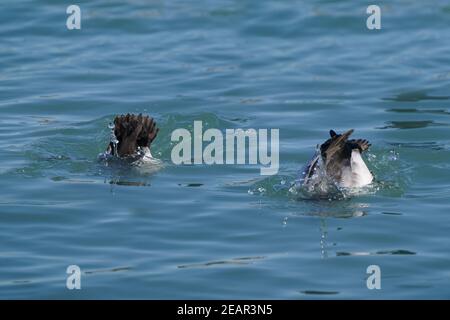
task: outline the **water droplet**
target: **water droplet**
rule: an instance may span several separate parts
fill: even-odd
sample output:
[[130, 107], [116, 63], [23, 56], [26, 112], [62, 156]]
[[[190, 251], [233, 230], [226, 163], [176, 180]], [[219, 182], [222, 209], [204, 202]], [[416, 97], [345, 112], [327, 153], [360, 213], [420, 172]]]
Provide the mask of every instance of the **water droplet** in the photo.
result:
[[398, 159], [398, 154], [393, 150], [391, 150], [389, 156], [388, 155], [388, 160], [393, 161], [399, 160]]
[[112, 145], [112, 154], [117, 157], [118, 156], [117, 147], [119, 142], [115, 134], [114, 130], [115, 126], [113, 123], [109, 123], [108, 127], [111, 131], [110, 136], [110, 141]]

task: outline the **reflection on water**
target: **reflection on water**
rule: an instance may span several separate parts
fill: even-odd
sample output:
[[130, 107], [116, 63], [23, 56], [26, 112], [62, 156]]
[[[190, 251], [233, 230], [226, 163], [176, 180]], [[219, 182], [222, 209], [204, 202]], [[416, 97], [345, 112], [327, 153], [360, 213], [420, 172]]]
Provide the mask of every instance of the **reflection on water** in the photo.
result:
[[372, 252], [336, 252], [336, 256], [364, 256], [383, 255], [416, 255], [416, 253], [408, 250], [401, 249], [397, 249], [395, 250], [387, 250]]
[[263, 256], [253, 256], [251, 257], [245, 257], [235, 258], [227, 260], [223, 260], [213, 261], [202, 263], [180, 265], [177, 267], [181, 269], [188, 268], [198, 268], [215, 266], [222, 265], [244, 265], [251, 264], [256, 261], [259, 260], [265, 259], [265, 257]]
[[425, 91], [411, 91], [409, 92], [401, 93], [393, 97], [387, 98], [383, 98], [383, 100], [401, 102], [416, 102], [426, 100], [448, 100], [450, 97], [448, 96], [436, 96], [427, 94]]
[[130, 164], [128, 161], [113, 157], [100, 157], [98, 165], [99, 169], [99, 174], [105, 178], [105, 183], [108, 183], [112, 185], [125, 186], [151, 186], [150, 180], [153, 175], [164, 168], [164, 165], [162, 161], [154, 158], [149, 161], [143, 161], [139, 160], [135, 161]]
[[434, 142], [430, 141], [432, 142], [386, 142], [390, 145], [397, 147], [405, 148], [424, 149], [430, 149], [440, 151], [438, 150], [443, 150], [445, 149], [444, 145]]
[[390, 215], [398, 216], [403, 215], [402, 213], [394, 212], [381, 212], [381, 214]]
[[450, 115], [450, 113], [448, 110], [444, 109], [426, 109], [408, 108], [393, 108], [385, 110], [388, 112], [403, 113], [424, 113], [428, 114], [445, 115]]
[[205, 185], [202, 183], [191, 183], [181, 184], [182, 183], [178, 184], [178, 186], [187, 187], [199, 187]]
[[[328, 237], [329, 231], [328, 233], [327, 219], [336, 218], [342, 218], [361, 217], [367, 214], [365, 210], [364, 211], [361, 209], [368, 209], [368, 204], [360, 203], [348, 203], [345, 205], [339, 205], [340, 209], [338, 210], [331, 205], [328, 206], [329, 211], [323, 208], [319, 211], [311, 211], [311, 213], [304, 215], [315, 216], [320, 217], [320, 252], [321, 258], [326, 259], [329, 255], [329, 248]], [[333, 247], [337, 244], [333, 243]], [[340, 231], [339, 227], [337, 230]]]
[[356, 202], [352, 199], [348, 199], [343, 201], [313, 200], [309, 200], [306, 209], [301, 209], [303, 210], [295, 215], [302, 216], [313, 216], [325, 218], [348, 218], [361, 217], [366, 215], [369, 208], [369, 205], [366, 203], [362, 203]]
[[[327, 259], [329, 256], [329, 250], [337, 244], [333, 242], [331, 244], [328, 242], [329, 236], [328, 220], [333, 219], [345, 219], [361, 217], [365, 216], [370, 207], [368, 203], [358, 202], [349, 199], [346, 201], [336, 201], [314, 200], [306, 201], [303, 205], [301, 211], [294, 211], [290, 216], [291, 218], [318, 217], [319, 225], [318, 239], [320, 255], [321, 259]], [[285, 217], [283, 220], [283, 228], [288, 224], [289, 217]], [[339, 227], [335, 229], [339, 231], [343, 229]]]
[[299, 292], [306, 295], [335, 295], [340, 293], [337, 291], [332, 291], [314, 290], [304, 290]]
[[90, 270], [84, 271], [84, 274], [93, 274], [102, 273], [117, 272], [128, 271], [132, 269], [133, 268], [126, 266], [128, 267], [118, 267], [106, 269], [102, 269]]
[[125, 180], [120, 180], [124, 178], [118, 178], [114, 180], [110, 180], [109, 183], [113, 185], [126, 186], [151, 186], [151, 184], [146, 182], [131, 181]]
[[377, 129], [389, 129], [393, 128], [398, 129], [415, 129], [428, 127], [433, 126], [447, 126], [450, 124], [444, 123], [438, 123], [432, 120], [423, 120], [419, 121], [388, 121], [386, 126], [380, 127]]

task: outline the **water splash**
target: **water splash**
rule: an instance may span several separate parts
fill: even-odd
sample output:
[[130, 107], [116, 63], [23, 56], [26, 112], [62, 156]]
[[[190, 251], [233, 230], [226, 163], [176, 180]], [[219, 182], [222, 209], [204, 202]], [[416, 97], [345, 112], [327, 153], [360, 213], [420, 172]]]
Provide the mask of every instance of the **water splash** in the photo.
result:
[[345, 200], [357, 196], [362, 196], [381, 192], [390, 196], [397, 196], [402, 194], [407, 185], [408, 173], [406, 164], [401, 162], [399, 151], [395, 149], [376, 149], [366, 155], [367, 163], [374, 176], [374, 181], [370, 184], [363, 187], [349, 188], [340, 187], [336, 182], [327, 175], [320, 162], [313, 170], [313, 174], [308, 179], [308, 183], [304, 184], [305, 168], [301, 170], [299, 175], [293, 173], [289, 175], [279, 175], [266, 178], [257, 182], [249, 189], [248, 193], [254, 195], [262, 195], [274, 197], [284, 197], [295, 201], [302, 200], [326, 200], [330, 201], [339, 200]]
[[114, 132], [115, 126], [113, 123], [109, 123], [108, 128], [111, 130], [110, 135], [110, 142], [112, 145], [112, 154], [116, 157], [118, 157], [118, 144], [119, 142]]
[[134, 154], [126, 157], [119, 157], [118, 152], [118, 144], [119, 142], [114, 132], [115, 127], [114, 123], [109, 123], [108, 127], [110, 130], [110, 142], [108, 150], [101, 153], [98, 156], [100, 166], [98, 174], [107, 177], [105, 181], [110, 183], [111, 185], [132, 186], [149, 186], [150, 184], [147, 180], [146, 176], [149, 176], [158, 171], [163, 167], [163, 161], [153, 157], [148, 147], [143, 147], [139, 146]]
[[307, 173], [308, 167], [302, 169], [300, 173], [300, 178], [296, 179], [289, 190], [292, 196], [302, 199], [303, 198], [309, 199], [313, 198], [328, 199], [333, 200], [345, 198], [346, 194], [342, 192], [344, 188], [340, 188], [332, 178], [327, 175], [322, 159], [316, 151], [317, 163], [312, 170], [312, 176]]

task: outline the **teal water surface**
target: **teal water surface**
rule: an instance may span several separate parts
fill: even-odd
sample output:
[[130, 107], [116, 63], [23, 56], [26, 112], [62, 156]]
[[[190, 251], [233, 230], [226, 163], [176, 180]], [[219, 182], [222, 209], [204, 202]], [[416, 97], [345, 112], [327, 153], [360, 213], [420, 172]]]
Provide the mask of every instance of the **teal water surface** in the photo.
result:
[[[450, 4], [443, 0], [421, 1], [378, 1], [382, 11], [382, 30], [367, 30], [367, 3], [359, 1], [286, 1], [228, 0], [173, 1], [155, 0], [76, 1], [82, 12], [82, 30], [66, 29], [67, 5], [59, 1], [3, 1], [0, 13], [0, 299], [25, 298], [63, 299], [96, 298], [204, 299], [261, 298], [286, 299], [354, 299], [450, 298], [450, 211]], [[292, 196], [288, 187], [317, 145], [326, 139], [330, 128], [340, 131], [355, 128], [354, 136], [371, 140], [372, 147], [365, 158], [377, 181], [369, 192], [339, 200], [299, 200]], [[194, 120], [201, 120], [208, 128], [278, 128], [280, 132], [280, 170], [276, 176], [262, 177], [256, 165], [174, 165], [171, 161], [171, 132], [179, 127], [191, 130]], [[151, 114], [162, 128], [152, 148], [154, 155], [164, 161], [164, 167], [154, 173], [125, 166], [108, 166], [96, 160], [109, 141], [108, 124], [115, 115], [130, 112]], [[81, 290], [66, 289], [66, 267], [77, 264], [81, 269]], [[381, 290], [368, 290], [366, 267], [377, 264], [381, 270]]]

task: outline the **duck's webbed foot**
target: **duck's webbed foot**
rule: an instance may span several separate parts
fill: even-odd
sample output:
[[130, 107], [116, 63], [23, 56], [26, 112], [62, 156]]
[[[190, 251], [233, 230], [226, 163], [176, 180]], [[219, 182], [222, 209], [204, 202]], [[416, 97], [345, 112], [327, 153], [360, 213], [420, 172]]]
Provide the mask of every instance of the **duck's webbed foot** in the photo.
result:
[[[151, 117], [139, 115], [128, 114], [126, 115], [117, 116], [114, 120], [114, 133], [118, 141], [117, 148], [117, 156], [122, 157], [133, 155], [138, 151], [138, 147], [149, 147], [157, 135], [159, 130], [156, 126], [156, 122]], [[108, 149], [115, 148], [111, 144]]]
[[354, 139], [348, 141], [352, 146], [353, 149], [357, 149], [356, 148], [360, 150], [360, 152], [364, 152], [364, 151], [368, 150], [371, 145], [368, 140], [362, 139]]

